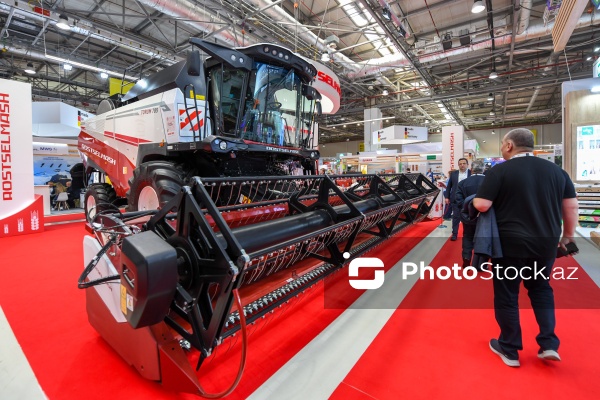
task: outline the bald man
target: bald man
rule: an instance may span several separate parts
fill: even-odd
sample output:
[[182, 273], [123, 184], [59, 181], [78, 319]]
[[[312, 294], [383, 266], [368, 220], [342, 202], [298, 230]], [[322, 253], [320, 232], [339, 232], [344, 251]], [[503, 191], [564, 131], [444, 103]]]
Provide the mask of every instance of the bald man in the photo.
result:
[[[527, 290], [539, 328], [536, 340], [539, 346], [538, 357], [545, 360], [560, 361], [558, 350], [560, 342], [555, 333], [555, 309], [553, 291], [550, 285], [550, 275], [559, 246], [565, 250], [568, 243], [573, 243], [578, 216], [578, 206], [574, 185], [566, 172], [553, 163], [533, 156], [534, 136], [528, 129], [519, 128], [510, 131], [503, 138], [501, 148], [502, 155], [506, 161], [489, 170], [479, 189], [473, 202], [474, 207], [481, 212], [486, 212], [493, 206], [498, 227], [503, 257], [492, 261], [495, 317], [500, 328], [499, 338], [490, 340], [489, 347], [507, 366], [520, 367], [518, 351], [523, 349], [519, 314], [518, 297], [521, 280]], [[564, 222], [561, 230], [561, 218]]]

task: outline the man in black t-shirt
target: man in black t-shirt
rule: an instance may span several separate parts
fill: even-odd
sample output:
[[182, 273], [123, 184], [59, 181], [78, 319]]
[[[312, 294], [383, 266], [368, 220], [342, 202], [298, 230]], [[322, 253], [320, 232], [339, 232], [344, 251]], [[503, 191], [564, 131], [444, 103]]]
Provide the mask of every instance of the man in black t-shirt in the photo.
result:
[[[475, 208], [484, 213], [493, 205], [499, 232], [503, 257], [498, 259], [492, 259], [493, 267], [494, 302], [495, 316], [501, 331], [499, 338], [490, 340], [490, 347], [508, 366], [519, 367], [518, 350], [522, 350], [522, 340], [519, 319], [518, 296], [521, 279], [528, 293], [540, 331], [536, 339], [540, 347], [538, 355], [542, 359], [559, 361], [558, 349], [560, 342], [554, 331], [555, 327], [554, 296], [549, 281], [550, 275], [556, 256], [558, 245], [566, 250], [565, 245], [572, 242], [578, 217], [578, 207], [574, 186], [566, 172], [552, 162], [533, 156], [534, 139], [532, 131], [520, 127], [507, 133], [502, 141], [501, 153], [507, 161], [494, 167], [488, 172], [473, 201]], [[535, 274], [536, 270], [542, 272], [542, 276]], [[561, 239], [561, 218], [563, 222]]]

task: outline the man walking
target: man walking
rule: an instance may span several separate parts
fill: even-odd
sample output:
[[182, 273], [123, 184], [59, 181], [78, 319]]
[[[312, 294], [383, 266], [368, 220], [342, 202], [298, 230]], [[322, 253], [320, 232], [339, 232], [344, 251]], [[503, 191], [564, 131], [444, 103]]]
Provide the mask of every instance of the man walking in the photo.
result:
[[446, 197], [445, 202], [452, 207], [452, 233], [451, 240], [453, 241], [457, 240], [458, 231], [460, 220], [460, 209], [455, 201], [458, 183], [470, 176], [471, 172], [467, 169], [468, 165], [468, 160], [465, 158], [460, 158], [458, 162], [459, 170], [451, 171], [445, 195]]
[[[547, 360], [560, 361], [558, 350], [560, 342], [555, 333], [555, 309], [553, 291], [549, 283], [550, 275], [556, 256], [558, 245], [565, 250], [568, 243], [574, 243], [574, 232], [578, 217], [578, 205], [573, 184], [566, 172], [552, 162], [533, 156], [534, 139], [533, 133], [527, 129], [517, 128], [507, 133], [502, 140], [501, 153], [507, 161], [494, 167], [489, 171], [481, 185], [473, 202], [474, 207], [481, 212], [486, 212], [493, 205], [499, 232], [503, 257], [498, 259], [492, 259], [493, 267], [494, 306], [496, 320], [500, 328], [500, 336], [489, 343], [491, 350], [500, 357], [505, 364], [512, 367], [520, 367], [518, 351], [523, 349], [519, 318], [518, 297], [521, 279], [528, 293], [540, 331], [536, 338], [539, 347], [538, 357]], [[561, 239], [561, 218], [563, 222]]]
[[[483, 162], [478, 160], [472, 161], [471, 170], [471, 175], [467, 178], [458, 183], [458, 186], [456, 196], [456, 201], [459, 210], [463, 210], [464, 201], [467, 197], [476, 194], [478, 189], [485, 177], [483, 174]], [[468, 224], [463, 222], [462, 254], [463, 264], [463, 269], [471, 265], [472, 254], [474, 246], [474, 239], [476, 224]]]

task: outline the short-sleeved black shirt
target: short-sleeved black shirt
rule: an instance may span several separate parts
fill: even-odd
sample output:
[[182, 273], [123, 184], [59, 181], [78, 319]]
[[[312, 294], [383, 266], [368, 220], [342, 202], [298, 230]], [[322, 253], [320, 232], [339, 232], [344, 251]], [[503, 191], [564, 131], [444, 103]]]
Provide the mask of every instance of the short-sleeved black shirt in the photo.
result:
[[476, 197], [491, 200], [495, 211], [504, 256], [517, 258], [554, 257], [561, 234], [562, 199], [576, 197], [574, 186], [567, 173], [556, 165], [546, 160], [533, 156], [521, 156], [509, 160], [492, 168], [487, 174], [478, 190]]

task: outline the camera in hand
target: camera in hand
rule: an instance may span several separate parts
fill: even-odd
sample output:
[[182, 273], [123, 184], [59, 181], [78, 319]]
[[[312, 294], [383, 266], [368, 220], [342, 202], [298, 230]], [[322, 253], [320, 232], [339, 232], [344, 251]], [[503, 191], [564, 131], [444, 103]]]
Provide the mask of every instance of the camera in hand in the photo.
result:
[[565, 245], [565, 246], [567, 250], [565, 251], [560, 245], [557, 249], [557, 258], [558, 258], [569, 255], [573, 253], [575, 253], [579, 252], [579, 250], [575, 243], [571, 242]]

